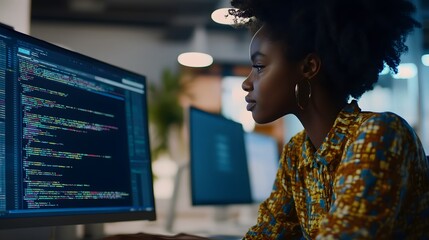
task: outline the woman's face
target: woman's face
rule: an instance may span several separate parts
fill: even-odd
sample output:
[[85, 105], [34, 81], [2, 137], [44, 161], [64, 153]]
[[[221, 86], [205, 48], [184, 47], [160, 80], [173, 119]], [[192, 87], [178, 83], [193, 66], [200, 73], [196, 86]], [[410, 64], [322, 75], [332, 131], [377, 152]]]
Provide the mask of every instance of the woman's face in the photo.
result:
[[287, 114], [297, 112], [297, 106], [294, 94], [295, 83], [302, 79], [299, 69], [299, 65], [286, 60], [284, 46], [279, 42], [275, 42], [269, 39], [265, 28], [263, 26], [254, 36], [250, 45], [250, 56], [252, 63], [252, 71], [245, 81], [243, 82], [242, 87], [248, 93], [246, 97], [247, 106], [247, 110], [252, 112], [252, 116], [256, 122], [261, 124], [273, 121]]

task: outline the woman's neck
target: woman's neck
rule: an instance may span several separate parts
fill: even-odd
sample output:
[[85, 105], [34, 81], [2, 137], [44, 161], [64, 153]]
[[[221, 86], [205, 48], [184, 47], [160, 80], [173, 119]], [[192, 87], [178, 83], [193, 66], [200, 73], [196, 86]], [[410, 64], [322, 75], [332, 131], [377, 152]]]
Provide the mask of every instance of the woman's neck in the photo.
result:
[[305, 130], [315, 149], [318, 149], [333, 126], [336, 119], [339, 113], [344, 107], [348, 103], [340, 101], [336, 101], [329, 96], [324, 94], [312, 94], [312, 98], [310, 102], [306, 108], [297, 114], [298, 118], [304, 127]]

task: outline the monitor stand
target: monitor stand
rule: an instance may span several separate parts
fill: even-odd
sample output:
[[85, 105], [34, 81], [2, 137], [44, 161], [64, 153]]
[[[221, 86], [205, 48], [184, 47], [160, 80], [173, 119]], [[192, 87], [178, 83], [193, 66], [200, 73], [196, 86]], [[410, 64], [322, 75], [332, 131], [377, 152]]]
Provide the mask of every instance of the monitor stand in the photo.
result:
[[76, 240], [80, 239], [77, 233], [78, 226], [76, 225], [64, 225], [62, 226], [55, 226], [51, 227], [51, 231], [50, 235], [49, 240]]
[[214, 213], [214, 221], [217, 223], [222, 223], [229, 220], [229, 215], [228, 206], [215, 206], [216, 209]]
[[174, 185], [172, 197], [170, 203], [169, 209], [167, 215], [166, 223], [166, 227], [165, 227], [168, 232], [173, 232], [173, 227], [176, 216], [176, 211], [178, 199], [180, 184], [180, 182], [184, 173], [189, 167], [189, 162], [186, 162], [179, 166], [174, 180]]
[[95, 240], [102, 239], [105, 235], [104, 230], [104, 226], [101, 222], [100, 224], [92, 224], [76, 225], [72, 225], [58, 226], [52, 227], [50, 236], [48, 240]]
[[97, 224], [86, 224], [84, 225], [83, 234], [83, 240], [94, 240], [101, 239], [102, 237], [106, 237], [104, 235], [104, 225], [101, 223]]
[[257, 216], [257, 205], [246, 205], [235, 206], [237, 205], [223, 206], [219, 206], [215, 207], [214, 218], [213, 216], [214, 223], [214, 227], [213, 232], [221, 232], [235, 234], [243, 234], [247, 232], [250, 227], [256, 224]]

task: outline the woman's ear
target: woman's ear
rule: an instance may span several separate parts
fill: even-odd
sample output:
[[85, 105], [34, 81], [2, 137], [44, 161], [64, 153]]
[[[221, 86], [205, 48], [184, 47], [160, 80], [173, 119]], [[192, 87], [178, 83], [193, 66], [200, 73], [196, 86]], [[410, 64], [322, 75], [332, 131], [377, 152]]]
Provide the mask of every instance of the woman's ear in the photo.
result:
[[321, 62], [320, 58], [317, 54], [313, 53], [309, 53], [302, 61], [301, 64], [301, 72], [304, 77], [308, 79], [312, 79], [317, 75], [319, 74], [321, 66]]

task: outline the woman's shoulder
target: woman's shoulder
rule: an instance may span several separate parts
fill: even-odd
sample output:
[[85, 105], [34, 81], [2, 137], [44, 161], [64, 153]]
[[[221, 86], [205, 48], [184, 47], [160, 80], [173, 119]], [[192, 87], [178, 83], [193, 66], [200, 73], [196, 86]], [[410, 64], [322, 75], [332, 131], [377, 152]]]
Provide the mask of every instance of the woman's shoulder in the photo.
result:
[[354, 135], [356, 136], [354, 139], [355, 144], [360, 144], [367, 145], [372, 147], [389, 149], [393, 152], [399, 153], [404, 151], [407, 152], [419, 152], [423, 151], [423, 147], [417, 134], [411, 125], [403, 118], [396, 113], [388, 112], [382, 112], [378, 113], [370, 112], [362, 112], [361, 121]]
[[392, 112], [361, 112], [360, 116], [358, 117], [358, 121], [356, 121], [359, 125], [359, 132], [366, 131], [374, 133], [385, 133], [393, 131], [393, 132], [407, 134], [414, 134], [414, 130], [412, 126], [403, 118], [397, 114]]

